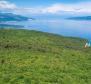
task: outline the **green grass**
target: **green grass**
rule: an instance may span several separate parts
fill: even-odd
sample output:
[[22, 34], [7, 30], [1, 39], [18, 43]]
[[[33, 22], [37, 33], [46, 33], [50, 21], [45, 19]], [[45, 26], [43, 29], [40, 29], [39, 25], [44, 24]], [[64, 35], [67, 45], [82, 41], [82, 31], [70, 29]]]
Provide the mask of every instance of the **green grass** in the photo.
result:
[[84, 49], [84, 45], [86, 41], [86, 40], [78, 38], [69, 37], [65, 37], [48, 33], [39, 32], [39, 31], [14, 29], [0, 29], [0, 84], [91, 84], [91, 48]]

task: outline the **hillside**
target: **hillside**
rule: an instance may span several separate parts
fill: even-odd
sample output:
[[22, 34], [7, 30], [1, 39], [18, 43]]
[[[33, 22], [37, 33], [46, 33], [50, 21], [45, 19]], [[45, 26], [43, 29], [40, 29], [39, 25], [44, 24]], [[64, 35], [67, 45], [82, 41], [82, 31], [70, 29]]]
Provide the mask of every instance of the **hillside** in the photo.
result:
[[40, 32], [40, 31], [17, 29], [0, 29], [0, 84], [90, 84], [91, 82], [91, 50], [90, 48], [84, 49], [84, 45], [86, 41], [86, 40], [80, 38], [66, 37], [48, 33]]
[[79, 16], [75, 17], [71, 17], [67, 19], [74, 20], [82, 20], [80, 21], [84, 20], [82, 21], [86, 20], [90, 21], [91, 20], [91, 16]]
[[24, 16], [18, 15], [11, 13], [4, 13], [0, 12], [0, 22], [5, 21], [3, 22], [8, 21], [25, 21], [29, 19], [29, 18]]

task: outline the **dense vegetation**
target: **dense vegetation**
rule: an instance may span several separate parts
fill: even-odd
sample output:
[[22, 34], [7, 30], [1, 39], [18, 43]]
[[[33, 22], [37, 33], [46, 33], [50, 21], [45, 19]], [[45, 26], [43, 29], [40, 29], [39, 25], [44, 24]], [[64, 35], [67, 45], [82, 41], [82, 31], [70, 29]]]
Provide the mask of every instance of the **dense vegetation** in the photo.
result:
[[1, 25], [0, 23], [0, 28], [24, 28], [24, 26], [18, 25], [4, 24], [2, 23]]
[[69, 37], [65, 37], [57, 35], [46, 33], [41, 32], [37, 31], [30, 30], [8, 29], [0, 29], [0, 84], [91, 84], [91, 49], [89, 48], [84, 49], [84, 45], [86, 41], [86, 40], [78, 38]]

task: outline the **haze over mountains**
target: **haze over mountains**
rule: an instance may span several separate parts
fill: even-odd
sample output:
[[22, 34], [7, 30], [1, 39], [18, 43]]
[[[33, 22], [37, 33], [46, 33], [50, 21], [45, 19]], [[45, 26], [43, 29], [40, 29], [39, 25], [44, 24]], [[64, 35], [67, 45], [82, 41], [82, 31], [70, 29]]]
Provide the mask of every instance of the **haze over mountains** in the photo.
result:
[[0, 16], [0, 21], [26, 21], [30, 18], [24, 16], [18, 15], [11, 13], [2, 13], [1, 11]]
[[71, 17], [67, 19], [74, 20], [91, 20], [91, 16], [78, 16], [76, 17]]
[[52, 19], [63, 19], [76, 20], [89, 20], [87, 21], [91, 20], [91, 16], [74, 16], [70, 17], [72, 16], [62, 15], [57, 15], [51, 14], [53, 15], [47, 14], [46, 14], [44, 18], [44, 15], [37, 15], [33, 16], [30, 18], [30, 16], [26, 17], [26, 16], [19, 15], [11, 13], [7, 13], [3, 12], [5, 13], [1, 12], [0, 13], [0, 21], [26, 21], [30, 19], [32, 20], [35, 20], [35, 18], [40, 19], [49, 19], [47, 20]]

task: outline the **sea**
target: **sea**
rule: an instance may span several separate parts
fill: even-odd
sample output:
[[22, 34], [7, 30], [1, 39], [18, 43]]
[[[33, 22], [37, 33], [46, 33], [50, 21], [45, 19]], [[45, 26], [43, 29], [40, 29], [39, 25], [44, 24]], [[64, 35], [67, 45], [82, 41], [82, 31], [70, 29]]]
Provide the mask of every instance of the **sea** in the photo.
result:
[[34, 30], [41, 31], [45, 32], [52, 33], [65, 36], [72, 37], [77, 37], [86, 39], [90, 41], [91, 41], [91, 21], [89, 20], [90, 21], [84, 20], [85, 21], [81, 20], [76, 20], [62, 19], [33, 19], [35, 20], [21, 21], [14, 21], [4, 22], [0, 22], [0, 28], [12, 28], [23, 29]]

